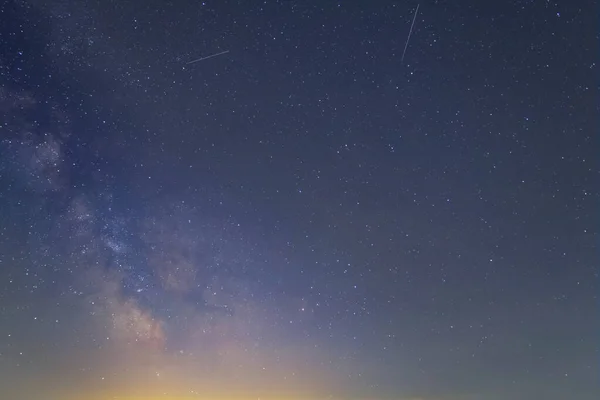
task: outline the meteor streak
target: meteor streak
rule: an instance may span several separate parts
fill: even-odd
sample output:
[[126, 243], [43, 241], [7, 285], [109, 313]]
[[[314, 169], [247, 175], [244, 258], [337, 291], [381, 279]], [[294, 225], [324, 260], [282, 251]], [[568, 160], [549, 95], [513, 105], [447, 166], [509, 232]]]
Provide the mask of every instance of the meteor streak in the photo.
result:
[[195, 63], [201, 61], [218, 56], [229, 52], [229, 50], [225, 50], [227, 51], [224, 51], [214, 54], [204, 57], [186, 63], [187, 65]]
[[412, 32], [416, 19], [418, 11], [420, 4], [418, 4], [416, 9], [415, 12], [411, 26], [409, 32], [406, 43], [404, 49], [401, 59], [401, 62], [403, 62], [404, 58], [408, 45]]

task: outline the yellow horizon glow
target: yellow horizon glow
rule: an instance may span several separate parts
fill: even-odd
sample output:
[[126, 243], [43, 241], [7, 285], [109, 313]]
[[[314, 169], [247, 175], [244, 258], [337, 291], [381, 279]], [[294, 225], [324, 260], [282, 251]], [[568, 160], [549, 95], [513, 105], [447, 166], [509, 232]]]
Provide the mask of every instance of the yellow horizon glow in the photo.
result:
[[156, 396], [105, 396], [94, 398], [86, 398], [89, 400], [319, 400], [312, 397], [277, 396], [233, 396], [225, 395], [221, 396], [209, 395], [183, 396], [165, 395], [160, 395]]

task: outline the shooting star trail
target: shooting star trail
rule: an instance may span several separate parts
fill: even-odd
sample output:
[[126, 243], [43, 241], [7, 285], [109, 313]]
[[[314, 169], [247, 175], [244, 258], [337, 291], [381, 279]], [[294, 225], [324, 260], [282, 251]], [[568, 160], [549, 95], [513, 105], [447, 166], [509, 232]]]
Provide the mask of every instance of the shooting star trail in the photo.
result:
[[416, 19], [418, 11], [420, 4], [418, 4], [416, 9], [415, 12], [413, 19], [405, 45], [403, 53], [401, 58], [401, 62], [403, 62], [408, 45], [412, 32]]
[[218, 56], [229, 52], [229, 50], [225, 50], [227, 51], [224, 51], [214, 54], [204, 57], [188, 62], [185, 64], [187, 65], [195, 63], [201, 61]]

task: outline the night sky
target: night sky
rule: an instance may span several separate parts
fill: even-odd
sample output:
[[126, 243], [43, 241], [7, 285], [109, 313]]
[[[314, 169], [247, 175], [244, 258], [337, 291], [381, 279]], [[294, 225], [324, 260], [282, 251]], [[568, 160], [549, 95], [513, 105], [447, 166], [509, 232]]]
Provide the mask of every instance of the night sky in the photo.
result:
[[600, 322], [598, 310], [600, 163], [598, 159], [598, 10], [594, 1], [431, 1], [427, 2], [345, 1], [307, 1], [22, 0], [1, 2], [0, 11], [0, 398], [15, 400], [330, 399], [409, 400], [600, 399]]

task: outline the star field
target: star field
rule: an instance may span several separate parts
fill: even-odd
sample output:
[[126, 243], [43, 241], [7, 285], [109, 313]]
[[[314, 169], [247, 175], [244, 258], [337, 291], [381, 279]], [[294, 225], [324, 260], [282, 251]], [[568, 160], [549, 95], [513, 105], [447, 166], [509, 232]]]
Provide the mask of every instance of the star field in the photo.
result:
[[131, 399], [368, 399], [376, 400], [591, 399], [598, 398], [598, 214], [597, 33], [592, 2], [513, 1], [496, 5], [472, 2], [192, 1], [56, 1], [23, 0], [0, 4], [0, 357], [0, 397], [18, 400]]

